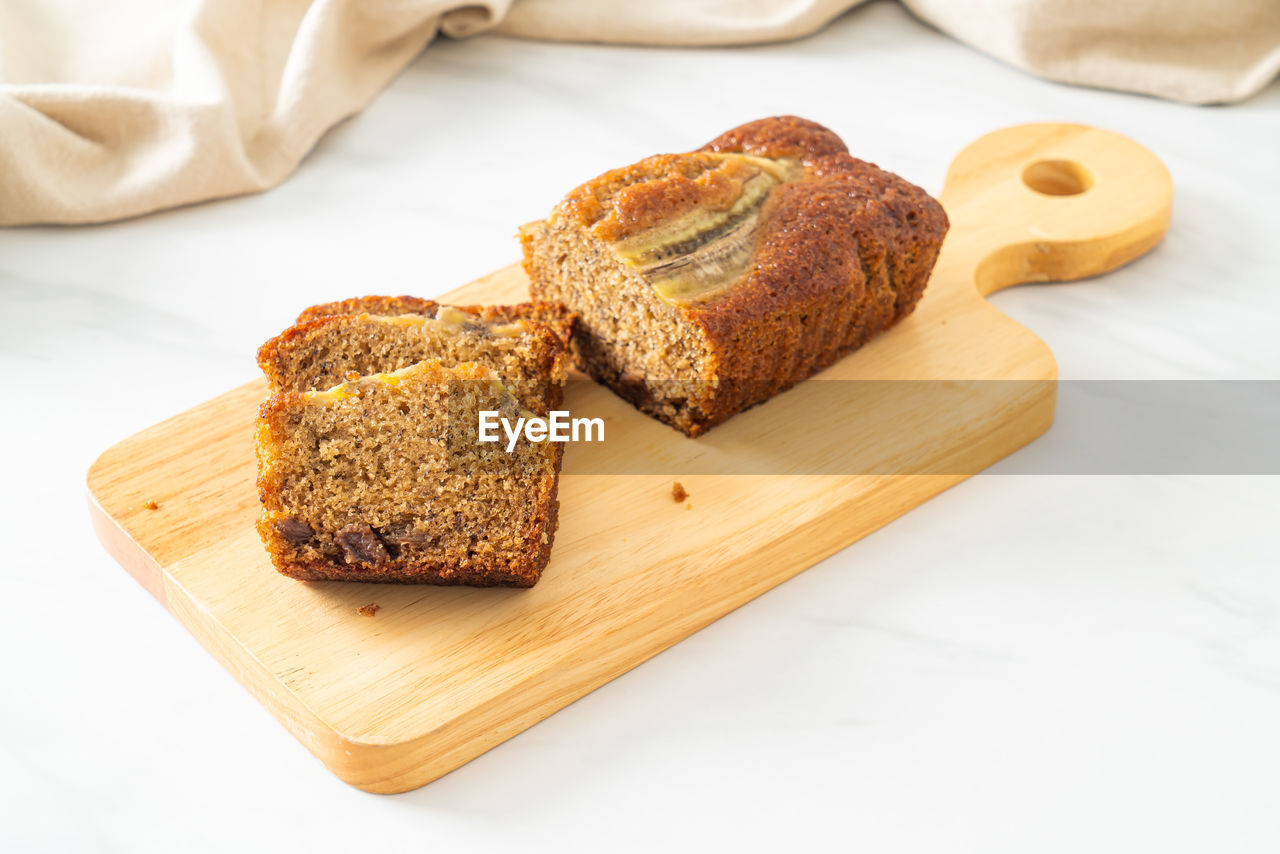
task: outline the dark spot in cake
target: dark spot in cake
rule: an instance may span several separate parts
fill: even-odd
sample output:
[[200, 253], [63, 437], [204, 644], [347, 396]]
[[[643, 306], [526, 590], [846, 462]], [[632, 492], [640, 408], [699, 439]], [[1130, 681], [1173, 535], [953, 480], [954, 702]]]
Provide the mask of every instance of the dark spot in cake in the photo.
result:
[[679, 481], [673, 483], [672, 494], [673, 500], [678, 503], [685, 501], [689, 497], [689, 493], [685, 489]]
[[280, 536], [290, 543], [297, 544], [303, 544], [308, 542], [314, 537], [314, 531], [308, 523], [294, 517], [287, 517], [276, 522], [275, 527]]
[[348, 562], [379, 566], [390, 558], [385, 545], [369, 525], [364, 523], [346, 525], [336, 533], [336, 538], [345, 551]]
[[404, 550], [417, 551], [425, 550], [434, 544], [437, 538], [433, 535], [419, 531], [415, 528], [412, 519], [373, 529], [392, 558], [399, 558]]
[[632, 404], [637, 405], [646, 400], [649, 394], [643, 377], [631, 372], [623, 372], [618, 375], [615, 388], [619, 395]]

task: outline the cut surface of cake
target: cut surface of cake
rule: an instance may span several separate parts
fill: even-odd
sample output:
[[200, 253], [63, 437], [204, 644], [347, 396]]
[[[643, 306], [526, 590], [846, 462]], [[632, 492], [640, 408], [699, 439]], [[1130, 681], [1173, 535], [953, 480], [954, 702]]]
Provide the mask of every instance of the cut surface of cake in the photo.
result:
[[257, 528], [278, 571], [300, 579], [529, 587], [537, 582], [550, 554], [558, 514], [557, 489], [561, 444], [519, 441], [509, 453], [505, 442], [479, 442], [479, 411], [490, 410], [510, 419], [531, 415], [491, 368], [473, 361], [450, 366], [429, 358], [397, 371], [366, 375], [322, 391], [281, 391], [264, 402], [257, 421], [258, 486], [263, 512]]
[[920, 299], [949, 224], [943, 208], [922, 189], [850, 154], [839, 137], [819, 124], [794, 117], [777, 117], [744, 124], [691, 153], [655, 156], [598, 177], [574, 190], [545, 219], [520, 229], [534, 299], [563, 304], [576, 315], [571, 343], [579, 367], [640, 409], [693, 437], [826, 367], [909, 313]]
[[[398, 370], [431, 357], [447, 366], [476, 361], [496, 371], [526, 407], [542, 415], [560, 405], [568, 363], [565, 341], [573, 317], [559, 307], [534, 305], [460, 308], [407, 298], [372, 297], [315, 307], [304, 312], [302, 321], [260, 347], [257, 360], [275, 391], [303, 391], [327, 389], [344, 381], [352, 372], [361, 375]], [[545, 318], [552, 326], [534, 318]]]

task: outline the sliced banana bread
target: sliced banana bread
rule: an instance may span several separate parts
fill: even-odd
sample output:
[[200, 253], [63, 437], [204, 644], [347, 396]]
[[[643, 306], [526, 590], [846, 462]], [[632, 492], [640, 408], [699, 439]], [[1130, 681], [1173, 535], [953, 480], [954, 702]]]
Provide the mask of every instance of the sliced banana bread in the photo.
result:
[[646, 412], [693, 437], [824, 368], [911, 312], [922, 294], [949, 223], [941, 206], [919, 187], [852, 156], [837, 135], [818, 124], [794, 117], [777, 117], [745, 124], [691, 153], [655, 156], [595, 178], [571, 192], [544, 220], [522, 227], [521, 237], [534, 298], [563, 304], [576, 314], [572, 346], [579, 367]]
[[530, 415], [492, 369], [472, 361], [449, 367], [429, 358], [401, 370], [361, 377], [324, 391], [280, 391], [262, 405], [257, 425], [258, 487], [264, 511], [257, 527], [275, 566], [282, 573], [300, 579], [530, 587], [537, 582], [548, 559], [556, 527], [558, 504], [556, 497], [561, 444], [520, 442], [510, 454], [503, 443], [478, 442], [478, 412], [493, 409], [512, 419]]

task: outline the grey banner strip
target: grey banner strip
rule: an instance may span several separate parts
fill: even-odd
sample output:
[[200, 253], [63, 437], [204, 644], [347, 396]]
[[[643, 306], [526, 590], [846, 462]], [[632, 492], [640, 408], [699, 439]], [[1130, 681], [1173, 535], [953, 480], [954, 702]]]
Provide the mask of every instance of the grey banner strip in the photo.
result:
[[[622, 419], [646, 419], [599, 388], [567, 388], [566, 405], [574, 417], [606, 416], [605, 442], [567, 446], [564, 473], [654, 475], [733, 474], [898, 475], [921, 474], [971, 475], [986, 469], [995, 474], [1280, 474], [1280, 380], [912, 381], [826, 381], [805, 383], [692, 440], [650, 420], [618, 429]], [[1020, 418], [1045, 421], [1056, 394], [1056, 414], [1048, 431], [1025, 447], [1001, 460], [1009, 443], [998, 434]]]

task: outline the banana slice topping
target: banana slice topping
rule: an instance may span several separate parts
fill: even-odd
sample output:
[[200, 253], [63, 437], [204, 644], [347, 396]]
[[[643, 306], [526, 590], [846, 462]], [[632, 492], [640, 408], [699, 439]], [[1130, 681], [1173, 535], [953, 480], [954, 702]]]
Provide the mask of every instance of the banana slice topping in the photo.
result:
[[648, 280], [660, 298], [671, 304], [687, 304], [699, 302], [733, 285], [746, 273], [757, 242], [762, 208], [779, 184], [800, 179], [803, 167], [797, 160], [771, 159], [741, 154], [722, 154], [716, 170], [718, 180], [737, 190], [727, 206], [723, 197], [703, 201], [645, 229], [609, 244], [618, 259]]

